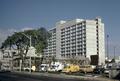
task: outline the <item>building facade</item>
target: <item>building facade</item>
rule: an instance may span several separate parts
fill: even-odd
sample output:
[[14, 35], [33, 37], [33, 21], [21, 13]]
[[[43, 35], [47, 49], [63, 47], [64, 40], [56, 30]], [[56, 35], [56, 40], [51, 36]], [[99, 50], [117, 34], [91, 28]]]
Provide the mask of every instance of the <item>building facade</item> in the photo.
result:
[[10, 49], [12, 50], [8, 49], [2, 49], [1, 51], [1, 55], [2, 59], [1, 57], [2, 66], [1, 64], [1, 69], [8, 70], [12, 70], [13, 66], [13, 54], [17, 53], [17, 50]]
[[97, 19], [90, 20], [78, 19], [67, 21], [63, 21], [57, 22], [55, 28], [54, 28], [50, 30], [51, 34], [51, 38], [48, 41], [48, 46], [45, 50], [44, 55], [46, 57], [50, 57], [54, 56], [57, 59], [64, 59], [76, 57], [80, 59], [87, 58], [89, 58], [89, 60], [92, 60], [91, 57], [92, 56], [96, 55], [98, 60], [98, 64], [104, 64], [105, 62], [105, 50], [104, 33], [104, 23], [102, 23], [101, 18], [95, 18]]
[[[1, 69], [8, 70], [20, 70], [22, 62], [22, 61], [21, 57], [19, 53], [20, 51], [16, 49], [12, 49], [6, 48], [8, 49], [4, 49], [0, 50], [0, 63], [2, 63], [1, 68]], [[26, 55], [24, 62], [24, 67], [29, 67], [30, 61], [30, 57], [31, 59], [31, 65], [35, 65], [35, 61], [36, 61], [40, 60], [41, 56], [36, 54], [35, 51], [36, 49], [35, 48], [31, 46], [30, 48], [29, 46], [29, 49]]]
[[49, 31], [51, 35], [51, 36], [48, 41], [48, 46], [45, 50], [44, 48], [44, 56], [46, 57], [50, 57], [55, 56], [56, 58], [56, 28], [54, 28], [50, 30]]

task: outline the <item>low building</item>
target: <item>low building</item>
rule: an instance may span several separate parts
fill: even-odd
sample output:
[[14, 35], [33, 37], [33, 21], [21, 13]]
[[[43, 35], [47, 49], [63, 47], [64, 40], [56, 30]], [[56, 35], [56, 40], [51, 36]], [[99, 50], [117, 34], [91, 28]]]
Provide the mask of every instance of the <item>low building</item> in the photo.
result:
[[5, 49], [1, 50], [1, 63], [2, 61], [1, 69], [8, 70], [12, 70], [13, 65], [13, 61], [12, 63], [13, 59], [13, 54], [17, 52], [17, 50], [10, 49], [12, 50], [8, 49]]
[[[0, 62], [2, 62], [2, 69], [9, 70], [19, 70], [20, 69], [20, 65], [22, 62], [21, 57], [18, 50], [16, 49], [2, 49], [4, 50], [0, 50]], [[30, 47], [24, 59], [25, 59], [24, 62], [24, 67], [29, 67], [30, 61], [30, 57], [31, 59], [31, 64], [34, 65], [32, 64], [36, 65], [35, 64], [36, 59], [40, 60], [41, 56], [36, 54], [35, 52], [35, 48], [34, 47]]]
[[[14, 68], [12, 69], [16, 70], [20, 70], [20, 68], [25, 67], [30, 67], [30, 59], [31, 61], [31, 67], [32, 65], [39, 66], [37, 64], [39, 60], [40, 62], [41, 56], [42, 55], [36, 54], [36, 49], [34, 47], [30, 47], [26, 55], [25, 57], [24, 55], [24, 62], [22, 62], [23, 58], [22, 60], [19, 53], [18, 55], [18, 53], [13, 56], [13, 60]], [[25, 52], [25, 51], [24, 50], [24, 52]]]

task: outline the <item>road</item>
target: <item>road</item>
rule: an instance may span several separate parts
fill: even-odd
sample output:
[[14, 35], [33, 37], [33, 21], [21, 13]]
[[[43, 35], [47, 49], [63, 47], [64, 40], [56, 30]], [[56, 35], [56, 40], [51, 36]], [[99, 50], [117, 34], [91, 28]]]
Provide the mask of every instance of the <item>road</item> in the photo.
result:
[[[81, 80], [77, 78], [67, 78], [56, 77], [54, 76], [55, 77], [48, 76], [43, 76], [45, 75], [41, 76], [43, 75], [36, 76], [38, 75], [23, 74], [21, 74], [10, 72], [6, 72], [4, 73], [0, 73], [0, 81], [88, 81], [86, 80]], [[89, 79], [89, 81], [90, 81], [90, 80]]]

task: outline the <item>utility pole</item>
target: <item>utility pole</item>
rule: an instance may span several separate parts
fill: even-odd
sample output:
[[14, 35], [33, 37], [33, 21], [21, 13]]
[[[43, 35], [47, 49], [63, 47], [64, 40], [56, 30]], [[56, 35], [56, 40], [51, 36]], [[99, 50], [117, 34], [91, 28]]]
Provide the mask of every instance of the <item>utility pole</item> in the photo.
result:
[[[31, 72], [31, 54], [30, 56], [30, 74]], [[31, 49], [31, 35], [30, 37], [30, 51]]]
[[[30, 40], [29, 45], [30, 45], [29, 50], [31, 50], [31, 45], [32, 47], [31, 43], [32, 45], [31, 40], [31, 36], [25, 35], [27, 34], [21, 33]], [[31, 74], [31, 54], [30, 56], [29, 60], [30, 58], [29, 64], [30, 70], [29, 71]]]

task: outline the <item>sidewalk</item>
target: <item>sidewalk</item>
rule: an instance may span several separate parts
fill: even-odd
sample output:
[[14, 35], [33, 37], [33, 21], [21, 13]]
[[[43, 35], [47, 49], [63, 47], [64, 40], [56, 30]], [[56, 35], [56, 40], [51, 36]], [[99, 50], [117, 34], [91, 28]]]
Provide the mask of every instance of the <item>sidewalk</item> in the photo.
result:
[[64, 78], [71, 78], [69, 79], [76, 78], [82, 80], [96, 81], [118, 81], [120, 80], [115, 80], [107, 78], [102, 77], [98, 77], [86, 76], [78, 76], [72, 75], [68, 75], [61, 73], [59, 74], [47, 73], [33, 72], [32, 73], [26, 72], [13, 72], [16, 73], [21, 74], [25, 74], [37, 76], [44, 76], [51, 77]]

